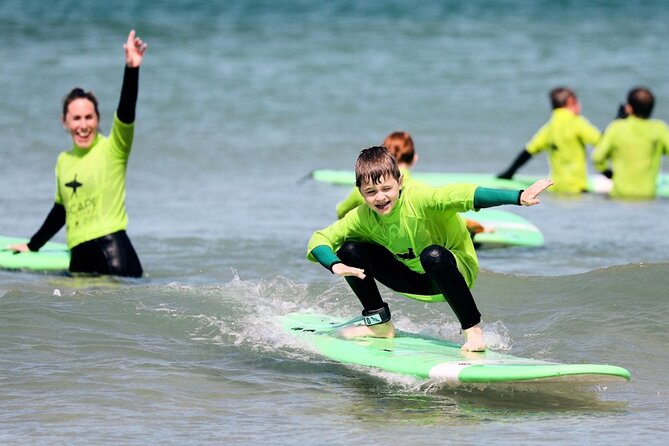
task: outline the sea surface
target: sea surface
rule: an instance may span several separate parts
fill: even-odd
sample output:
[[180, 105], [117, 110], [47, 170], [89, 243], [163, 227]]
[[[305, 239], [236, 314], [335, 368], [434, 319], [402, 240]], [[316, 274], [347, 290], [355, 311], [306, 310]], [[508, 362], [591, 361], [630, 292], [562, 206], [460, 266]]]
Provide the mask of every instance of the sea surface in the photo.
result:
[[[129, 1], [4, 0], [0, 5], [0, 235], [29, 237], [38, 229], [53, 204], [55, 159], [71, 143], [60, 122], [61, 99], [74, 85], [93, 90], [100, 99], [103, 132], [107, 133], [117, 103], [123, 71], [123, 44], [131, 27], [150, 45], [141, 69], [136, 134], [127, 183], [128, 230], [147, 275], [138, 281], [0, 270], [0, 444], [201, 444], [346, 445], [364, 442], [393, 445], [470, 444], [666, 444], [669, 439], [669, 304], [669, 201], [618, 202], [596, 194], [569, 199], [547, 194], [535, 208], [505, 207], [535, 223], [545, 235], [546, 247], [494, 249], [478, 253], [482, 271], [473, 291], [483, 317], [484, 334], [491, 349], [519, 356], [563, 362], [616, 364], [632, 372], [630, 383], [584, 389], [474, 388], [449, 386], [338, 364], [323, 358], [280, 330], [279, 317], [292, 311], [314, 311], [352, 318], [361, 308], [344, 282], [304, 258], [309, 234], [333, 221], [335, 205], [349, 190], [308, 179], [312, 169], [352, 169], [359, 149], [380, 143], [389, 132], [402, 129], [412, 133], [420, 157], [415, 172], [502, 172], [550, 114], [547, 91], [561, 84], [576, 89], [588, 120], [604, 129], [632, 86], [647, 85], [658, 97], [654, 117], [669, 121], [668, 3], [662, 0], [632, 1], [379, 1], [369, 0]], [[457, 321], [446, 305], [411, 301], [383, 289], [398, 328], [461, 342]], [[520, 173], [547, 175], [546, 156], [535, 156]], [[64, 230], [53, 241], [64, 242]]]

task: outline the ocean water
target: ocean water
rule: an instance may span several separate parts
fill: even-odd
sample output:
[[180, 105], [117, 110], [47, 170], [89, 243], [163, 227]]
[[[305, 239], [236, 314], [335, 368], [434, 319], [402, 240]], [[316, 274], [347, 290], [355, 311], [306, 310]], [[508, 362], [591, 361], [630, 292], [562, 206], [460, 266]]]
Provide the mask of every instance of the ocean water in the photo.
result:
[[[352, 318], [361, 308], [343, 281], [304, 259], [309, 234], [334, 220], [334, 206], [349, 190], [304, 179], [315, 168], [351, 169], [359, 149], [381, 142], [388, 132], [402, 128], [413, 134], [420, 158], [415, 171], [498, 172], [505, 168], [550, 113], [547, 92], [556, 85], [573, 86], [582, 101], [584, 115], [603, 130], [632, 85], [648, 85], [657, 97], [655, 117], [669, 121], [669, 63], [665, 34], [669, 8], [663, 1], [345, 1], [161, 1], [91, 2], [6, 0], [0, 4], [1, 162], [0, 234], [30, 237], [52, 206], [54, 159], [70, 142], [59, 121], [62, 97], [75, 85], [94, 90], [100, 100], [103, 131], [107, 131], [118, 97], [123, 67], [123, 42], [131, 27], [150, 44], [141, 72], [136, 136], [127, 183], [128, 231], [147, 273], [144, 279], [84, 278], [0, 270], [0, 443], [9, 444], [349, 444], [369, 439], [390, 444], [666, 444], [667, 438], [669, 345], [667, 201], [617, 202], [598, 195], [569, 199], [548, 195], [535, 208], [508, 208], [540, 227], [547, 242], [542, 249], [512, 248], [480, 251], [481, 273], [473, 291], [483, 315], [485, 337], [493, 350], [545, 360], [619, 364], [634, 376], [628, 384], [587, 389], [455, 388], [332, 363], [301, 345], [279, 329], [280, 315], [306, 309]], [[384, 290], [398, 328], [461, 341], [457, 323], [449, 308], [404, 299]], [[536, 156], [520, 172], [540, 175], [548, 171], [544, 156]]]

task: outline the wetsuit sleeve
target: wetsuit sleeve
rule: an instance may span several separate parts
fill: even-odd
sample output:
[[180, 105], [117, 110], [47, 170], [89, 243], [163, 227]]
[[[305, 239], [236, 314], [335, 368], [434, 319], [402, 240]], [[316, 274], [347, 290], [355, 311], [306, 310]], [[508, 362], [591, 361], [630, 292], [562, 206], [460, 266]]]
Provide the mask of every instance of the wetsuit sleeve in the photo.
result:
[[62, 204], [55, 203], [49, 214], [40, 228], [32, 237], [28, 244], [27, 244], [30, 251], [37, 251], [61, 229], [65, 224], [66, 211]]
[[511, 165], [504, 172], [500, 173], [497, 177], [501, 179], [511, 179], [518, 169], [524, 165], [532, 156], [526, 149], [523, 149], [518, 155]]
[[601, 140], [602, 135], [598, 128], [591, 124], [587, 119], [580, 115], [578, 120], [579, 126], [579, 135], [581, 140], [584, 145], [586, 144], [595, 145]]
[[320, 245], [311, 250], [311, 254], [315, 260], [323, 266], [328, 269], [332, 272], [332, 266], [338, 263], [342, 263], [341, 261], [330, 247], [325, 245]]
[[478, 209], [511, 204], [516, 205], [520, 205], [520, 198], [523, 190], [504, 190], [479, 187], [475, 190], [474, 199], [474, 208]]
[[121, 93], [117, 110], [117, 116], [120, 121], [127, 124], [133, 123], [135, 120], [135, 113], [138, 94], [139, 71], [139, 67], [132, 68], [125, 66], [124, 76], [121, 89]]

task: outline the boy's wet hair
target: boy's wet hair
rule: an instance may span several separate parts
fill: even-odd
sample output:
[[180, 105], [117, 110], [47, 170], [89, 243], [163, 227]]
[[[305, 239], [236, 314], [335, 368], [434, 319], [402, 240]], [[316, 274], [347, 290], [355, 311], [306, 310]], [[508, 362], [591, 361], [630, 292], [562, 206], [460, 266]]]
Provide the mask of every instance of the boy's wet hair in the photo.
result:
[[654, 96], [648, 88], [642, 87], [636, 87], [629, 91], [627, 99], [627, 102], [630, 106], [634, 115], [640, 118], [648, 119], [651, 116], [654, 105]]
[[550, 99], [552, 108], [555, 109], [565, 107], [569, 98], [576, 98], [576, 95], [574, 91], [568, 88], [564, 87], [558, 87], [551, 90], [549, 94]]
[[381, 177], [392, 177], [399, 181], [401, 174], [397, 162], [395, 158], [385, 146], [374, 146], [362, 150], [357, 159], [355, 167], [356, 185], [359, 189], [363, 181], [373, 184], [379, 184]]
[[387, 136], [382, 145], [385, 146], [397, 160], [400, 163], [413, 164], [415, 157], [415, 148], [413, 140], [409, 133], [404, 131], [395, 131]]

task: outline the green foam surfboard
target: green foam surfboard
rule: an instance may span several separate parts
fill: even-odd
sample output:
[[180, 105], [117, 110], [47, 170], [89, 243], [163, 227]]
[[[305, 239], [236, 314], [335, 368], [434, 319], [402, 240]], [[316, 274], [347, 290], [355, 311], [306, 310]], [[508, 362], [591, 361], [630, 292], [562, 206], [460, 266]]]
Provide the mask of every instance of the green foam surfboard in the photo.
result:
[[539, 247], [544, 246], [544, 237], [541, 231], [533, 224], [519, 215], [510, 212], [493, 209], [483, 209], [479, 211], [471, 211], [460, 214], [466, 219], [477, 223], [483, 227], [483, 231], [476, 234], [473, 239], [477, 248], [492, 248], [512, 246]]
[[[543, 176], [516, 174], [511, 180], [499, 179], [494, 174], [472, 173], [451, 173], [417, 172], [412, 171], [412, 179], [435, 187], [449, 184], [464, 183], [470, 183], [485, 187], [504, 189], [525, 189]], [[356, 182], [353, 171], [343, 170], [321, 169], [312, 172], [311, 177], [315, 180], [332, 184], [353, 186]], [[587, 192], [600, 193], [607, 193], [611, 190], [612, 182], [601, 175], [589, 175]], [[669, 174], [659, 174], [657, 181], [657, 197], [669, 197]]]
[[459, 345], [447, 341], [399, 331], [394, 339], [362, 338], [346, 339], [338, 336], [338, 330], [346, 320], [317, 314], [305, 313], [290, 313], [282, 317], [282, 329], [313, 346], [320, 354], [337, 362], [362, 366], [439, 382], [456, 383], [515, 383], [566, 382], [580, 384], [603, 384], [629, 381], [631, 375], [626, 369], [612, 365], [590, 364], [564, 364], [523, 358], [488, 351], [480, 353], [461, 352]]
[[38, 252], [21, 252], [17, 253], [7, 248], [8, 245], [14, 244], [27, 243], [28, 240], [20, 238], [12, 237], [0, 236], [0, 268], [14, 270], [49, 271], [67, 271], [69, 267], [70, 257], [70, 253], [65, 244], [49, 242], [44, 245]]

